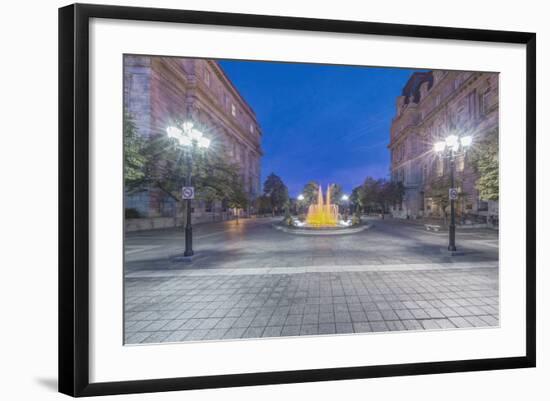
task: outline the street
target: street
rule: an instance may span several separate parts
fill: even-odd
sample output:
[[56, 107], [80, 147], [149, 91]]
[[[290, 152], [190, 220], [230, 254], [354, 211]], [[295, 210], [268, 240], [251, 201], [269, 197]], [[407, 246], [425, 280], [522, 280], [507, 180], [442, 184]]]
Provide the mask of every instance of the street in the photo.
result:
[[129, 344], [326, 334], [375, 332], [394, 330], [419, 330], [497, 326], [499, 313], [498, 282], [498, 232], [486, 229], [458, 229], [456, 241], [460, 255], [450, 256], [446, 250], [448, 238], [447, 231], [426, 231], [423, 225], [396, 219], [368, 219], [373, 227], [357, 234], [322, 236], [300, 236], [276, 230], [271, 226], [277, 219], [259, 218], [194, 226], [194, 244], [195, 256], [191, 262], [175, 261], [173, 257], [183, 255], [184, 235], [182, 229], [146, 231], [125, 234], [125, 342]]

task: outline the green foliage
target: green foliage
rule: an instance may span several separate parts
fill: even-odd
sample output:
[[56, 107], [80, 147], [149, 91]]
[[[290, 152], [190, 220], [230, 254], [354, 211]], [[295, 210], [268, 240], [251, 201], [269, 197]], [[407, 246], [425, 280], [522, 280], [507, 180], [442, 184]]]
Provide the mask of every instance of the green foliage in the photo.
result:
[[319, 187], [317, 183], [312, 181], [305, 185], [302, 194], [304, 196], [304, 200], [302, 201], [305, 205], [309, 205], [317, 202], [318, 193]]
[[289, 197], [288, 193], [288, 189], [280, 177], [271, 172], [264, 183], [264, 196], [269, 199], [272, 212], [277, 212], [288, 206]]
[[226, 199], [229, 207], [239, 209], [246, 209], [249, 204], [249, 200], [248, 195], [245, 190], [242, 180], [238, 177], [234, 177], [234, 180], [231, 185], [232, 189], [227, 195]]
[[259, 213], [262, 214], [271, 213], [271, 202], [269, 197], [262, 195], [256, 199], [256, 207]]
[[142, 137], [138, 134], [134, 123], [128, 114], [125, 114], [123, 122], [124, 140], [124, 178], [126, 183], [131, 183], [143, 179], [144, 175], [144, 169], [146, 162], [146, 158], [143, 153], [145, 142]]
[[331, 202], [334, 204], [341, 204], [342, 202], [341, 198], [343, 194], [342, 186], [338, 184], [334, 184], [330, 186], [331, 198]]
[[[424, 196], [431, 198], [434, 205], [439, 207], [444, 213], [450, 205], [449, 190], [451, 187], [451, 183], [449, 174], [445, 174], [441, 177], [437, 177], [432, 180]], [[457, 214], [461, 208], [459, 206], [460, 202], [463, 202], [467, 194], [461, 191], [458, 195], [458, 199], [456, 203], [457, 207]], [[462, 187], [462, 181], [460, 177], [455, 177], [455, 181], [454, 185], [456, 189]]]
[[353, 189], [351, 194], [350, 197], [350, 202], [353, 204], [354, 208], [354, 212], [359, 215], [362, 211], [363, 207], [362, 198], [363, 200], [363, 188], [362, 186], [358, 186]]
[[355, 210], [378, 211], [387, 211], [389, 206], [401, 203], [404, 193], [404, 188], [401, 182], [388, 181], [384, 179], [375, 179], [371, 177], [367, 177], [362, 185], [353, 189], [350, 199], [352, 203], [356, 206]]
[[138, 218], [140, 217], [140, 213], [134, 208], [125, 208], [125, 218]]
[[[135, 149], [128, 150], [129, 155], [138, 160], [140, 165], [140, 174], [125, 175], [125, 187], [128, 192], [140, 191], [152, 188], [158, 188], [176, 201], [181, 201], [181, 186], [188, 185], [187, 178], [191, 173], [192, 180], [190, 184], [194, 186], [197, 198], [209, 201], [218, 200], [229, 200], [236, 205], [247, 205], [248, 199], [239, 171], [239, 166], [229, 163], [226, 159], [224, 149], [214, 144], [206, 151], [197, 147], [183, 149], [175, 139], [164, 135], [158, 135], [140, 143], [139, 151], [137, 157]], [[127, 151], [127, 143], [125, 143], [125, 154]]]
[[474, 170], [479, 174], [479, 178], [476, 182], [476, 188], [479, 192], [480, 198], [487, 201], [490, 200], [495, 201], [499, 201], [499, 154], [498, 131], [494, 130], [486, 135], [484, 139], [476, 143], [472, 150], [470, 157]]

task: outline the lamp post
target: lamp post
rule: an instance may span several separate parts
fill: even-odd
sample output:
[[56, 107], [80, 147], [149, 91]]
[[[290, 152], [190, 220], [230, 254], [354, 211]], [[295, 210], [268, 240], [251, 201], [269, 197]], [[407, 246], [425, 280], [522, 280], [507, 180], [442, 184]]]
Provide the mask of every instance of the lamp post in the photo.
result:
[[433, 149], [436, 153], [444, 155], [444, 157], [448, 157], [450, 169], [450, 185], [449, 194], [451, 210], [451, 219], [449, 227], [449, 240], [448, 251], [452, 252], [456, 251], [455, 238], [455, 232], [456, 228], [455, 219], [455, 201], [457, 196], [457, 192], [455, 188], [455, 156], [460, 152], [465, 153], [466, 149], [472, 144], [472, 136], [465, 136], [459, 137], [456, 135], [449, 135], [442, 141], [436, 142], [433, 147]]
[[[187, 121], [180, 126], [168, 126], [167, 131], [168, 137], [176, 139], [178, 143], [184, 150], [186, 160], [187, 174], [185, 180], [185, 186], [192, 189], [192, 179], [193, 155], [200, 149], [208, 149], [210, 145], [210, 139], [206, 138], [200, 130], [194, 127], [194, 125], [191, 121]], [[185, 247], [184, 256], [189, 257], [193, 256], [192, 224], [191, 201], [194, 197], [194, 187], [190, 193], [191, 195], [186, 197], [186, 215], [185, 238]], [[182, 188], [182, 199], [184, 196]]]
[[348, 214], [349, 201], [349, 197], [347, 194], [343, 194], [341, 197], [341, 201], [344, 203], [345, 207], [344, 221], [345, 220], [347, 220]]
[[300, 215], [303, 207], [303, 202], [305, 198], [303, 194], [299, 194], [297, 197], [297, 214]]

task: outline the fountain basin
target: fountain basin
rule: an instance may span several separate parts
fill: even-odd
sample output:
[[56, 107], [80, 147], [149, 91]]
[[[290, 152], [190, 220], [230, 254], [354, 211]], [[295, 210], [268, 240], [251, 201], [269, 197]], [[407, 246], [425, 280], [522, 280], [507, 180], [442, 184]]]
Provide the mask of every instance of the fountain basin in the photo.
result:
[[282, 223], [277, 223], [273, 224], [274, 228], [289, 234], [318, 236], [321, 235], [340, 235], [355, 234], [369, 229], [373, 227], [373, 225], [368, 223], [364, 223], [353, 226], [317, 227], [311, 227], [305, 226], [299, 227], [293, 226], [289, 226]]

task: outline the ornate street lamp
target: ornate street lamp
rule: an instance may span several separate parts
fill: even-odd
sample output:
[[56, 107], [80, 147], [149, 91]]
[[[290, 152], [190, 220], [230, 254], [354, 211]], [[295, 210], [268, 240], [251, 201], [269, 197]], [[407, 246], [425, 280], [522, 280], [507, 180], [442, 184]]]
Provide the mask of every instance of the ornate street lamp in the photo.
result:
[[460, 153], [464, 154], [472, 142], [472, 136], [464, 136], [460, 137], [456, 135], [449, 135], [442, 141], [436, 142], [433, 146], [434, 152], [448, 158], [450, 162], [450, 184], [449, 195], [451, 203], [451, 221], [449, 227], [449, 241], [448, 250], [452, 252], [456, 251], [455, 238], [455, 232], [456, 228], [455, 221], [455, 201], [457, 194], [455, 187], [455, 179], [454, 175], [455, 171], [455, 156]]
[[[185, 182], [186, 187], [192, 187], [192, 179], [193, 157], [199, 149], [208, 149], [210, 145], [210, 139], [206, 138], [200, 130], [194, 127], [194, 125], [191, 121], [187, 121], [180, 126], [171, 126], [167, 127], [167, 131], [168, 137], [176, 139], [178, 143], [184, 150], [187, 167], [187, 174]], [[193, 256], [192, 236], [191, 207], [192, 196], [186, 199], [186, 215], [185, 238], [185, 249], [184, 256], [189, 257]], [[194, 198], [194, 191], [192, 191], [193, 195]]]

